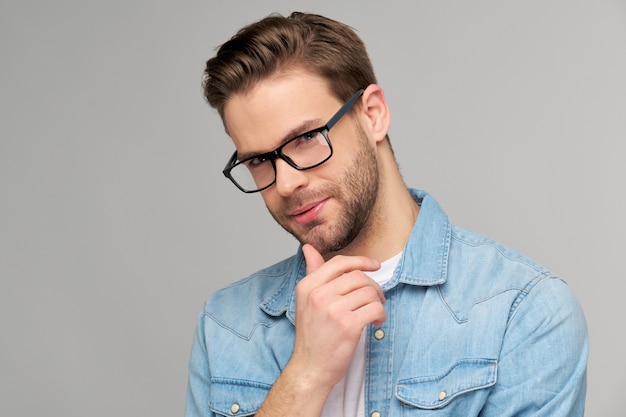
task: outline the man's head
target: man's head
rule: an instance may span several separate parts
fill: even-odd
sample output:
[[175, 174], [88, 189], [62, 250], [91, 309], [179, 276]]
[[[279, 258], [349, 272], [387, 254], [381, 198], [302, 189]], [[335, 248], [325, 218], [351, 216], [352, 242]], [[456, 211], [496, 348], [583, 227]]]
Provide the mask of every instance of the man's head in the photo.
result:
[[210, 105], [218, 110], [220, 116], [224, 118], [224, 105], [232, 95], [249, 90], [259, 82], [272, 76], [296, 67], [302, 68], [328, 80], [332, 91], [340, 101], [345, 101], [356, 91], [376, 82], [376, 78], [364, 44], [351, 28], [344, 24], [319, 15], [294, 12], [289, 17], [273, 14], [257, 22], [244, 27], [218, 49], [217, 55], [207, 62], [204, 77], [204, 94]]
[[205, 94], [209, 103], [219, 111], [226, 129], [237, 148], [224, 172], [241, 190], [248, 192], [260, 191], [266, 205], [275, 220], [302, 243], [310, 243], [323, 254], [329, 255], [361, 246], [378, 233], [380, 219], [384, 217], [381, 208], [381, 179], [400, 178], [390, 171], [397, 169], [387, 136], [390, 118], [382, 89], [376, 84], [372, 68], [363, 43], [348, 26], [317, 15], [294, 13], [289, 17], [271, 16], [242, 29], [220, 48], [216, 56], [208, 61], [205, 77]]

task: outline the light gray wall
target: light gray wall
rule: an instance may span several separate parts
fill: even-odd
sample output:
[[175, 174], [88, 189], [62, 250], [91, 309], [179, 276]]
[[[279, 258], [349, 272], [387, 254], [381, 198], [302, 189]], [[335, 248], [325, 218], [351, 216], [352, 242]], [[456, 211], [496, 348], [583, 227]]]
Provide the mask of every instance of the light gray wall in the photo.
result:
[[204, 62], [235, 29], [273, 11], [305, 10], [327, 14], [354, 26], [367, 43], [393, 114], [391, 137], [407, 183], [428, 190], [442, 203], [455, 223], [485, 233], [532, 256], [566, 278], [586, 310], [591, 338], [587, 416], [623, 416], [619, 403], [626, 367], [621, 359], [626, 348], [622, 302], [625, 287], [622, 268], [625, 245], [624, 148], [626, 130], [626, 2], [613, 0], [439, 1], [186, 1], [4, 1], [0, 7], [0, 416], [182, 416], [188, 354], [196, 318], [204, 300], [213, 290], [292, 253], [296, 244], [267, 215], [259, 196], [245, 196], [225, 181], [219, 172], [233, 149], [217, 117], [201, 99], [200, 82]]

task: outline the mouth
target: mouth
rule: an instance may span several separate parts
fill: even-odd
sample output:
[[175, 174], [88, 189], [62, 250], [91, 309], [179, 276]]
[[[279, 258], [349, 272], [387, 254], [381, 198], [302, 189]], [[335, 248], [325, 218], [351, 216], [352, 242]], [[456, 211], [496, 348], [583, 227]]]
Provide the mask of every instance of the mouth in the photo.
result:
[[319, 215], [323, 209], [325, 205], [329, 198], [322, 200], [299, 207], [292, 212], [291, 216], [294, 220], [294, 221], [300, 225], [304, 225], [316, 219]]

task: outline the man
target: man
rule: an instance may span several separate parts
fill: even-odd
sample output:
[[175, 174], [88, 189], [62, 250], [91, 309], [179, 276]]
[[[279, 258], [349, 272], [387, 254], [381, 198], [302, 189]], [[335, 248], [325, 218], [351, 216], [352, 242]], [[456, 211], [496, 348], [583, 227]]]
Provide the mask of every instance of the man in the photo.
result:
[[205, 95], [211, 106], [217, 109], [236, 148], [223, 173], [244, 193], [259, 192], [273, 218], [302, 244], [294, 256], [214, 293], [201, 313], [191, 355], [186, 416], [246, 415], [269, 416], [582, 416], [586, 386], [587, 334], [582, 310], [564, 282], [530, 259], [487, 238], [453, 226], [435, 200], [425, 192], [405, 187], [387, 135], [391, 115], [363, 44], [350, 27], [318, 15], [294, 13], [288, 17], [273, 15], [243, 28], [206, 63]]

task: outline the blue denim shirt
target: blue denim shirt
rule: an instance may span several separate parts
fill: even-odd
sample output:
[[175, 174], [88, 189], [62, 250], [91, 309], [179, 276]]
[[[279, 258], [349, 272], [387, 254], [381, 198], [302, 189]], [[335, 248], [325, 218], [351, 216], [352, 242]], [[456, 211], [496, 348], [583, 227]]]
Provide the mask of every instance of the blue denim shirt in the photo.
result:
[[[384, 285], [388, 318], [381, 327], [368, 326], [365, 392], [366, 416], [378, 411], [381, 416], [472, 416], [493, 417], [516, 416], [582, 416], [585, 402], [588, 340], [583, 312], [568, 286], [552, 273], [526, 257], [483, 236], [451, 225], [447, 216], [435, 200], [423, 191], [410, 190], [421, 211], [392, 279]], [[294, 343], [295, 285], [305, 274], [305, 261], [299, 249], [296, 255], [216, 292], [207, 302], [199, 318], [190, 359], [186, 416], [247, 416], [255, 413], [291, 356]]]

